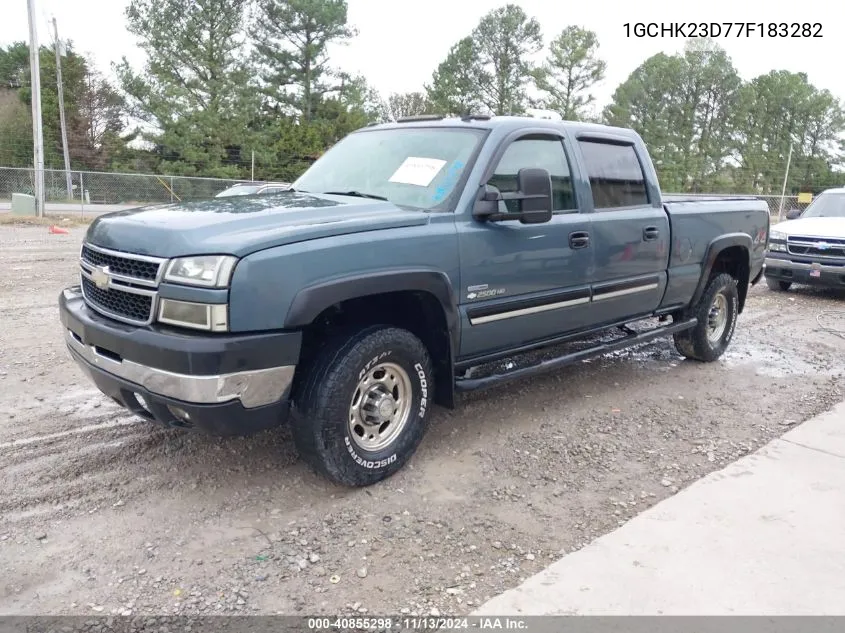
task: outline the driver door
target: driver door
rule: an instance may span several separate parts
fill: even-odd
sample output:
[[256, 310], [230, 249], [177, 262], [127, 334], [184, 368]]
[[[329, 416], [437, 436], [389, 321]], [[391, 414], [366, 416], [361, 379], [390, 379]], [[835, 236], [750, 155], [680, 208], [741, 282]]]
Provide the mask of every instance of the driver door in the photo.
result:
[[[525, 134], [508, 140], [493, 160], [486, 184], [502, 192], [517, 191], [517, 173], [523, 168], [544, 168], [552, 175], [553, 215], [551, 221], [541, 224], [523, 224], [517, 221], [499, 222], [481, 222], [470, 216], [459, 228], [462, 288], [462, 316], [461, 357], [466, 359], [520, 346], [584, 327], [589, 322], [590, 278], [593, 261], [593, 250], [590, 240], [590, 215], [581, 213], [576, 198], [571, 168], [562, 137], [545, 130], [541, 133]], [[500, 212], [516, 211], [516, 201], [501, 201]]]

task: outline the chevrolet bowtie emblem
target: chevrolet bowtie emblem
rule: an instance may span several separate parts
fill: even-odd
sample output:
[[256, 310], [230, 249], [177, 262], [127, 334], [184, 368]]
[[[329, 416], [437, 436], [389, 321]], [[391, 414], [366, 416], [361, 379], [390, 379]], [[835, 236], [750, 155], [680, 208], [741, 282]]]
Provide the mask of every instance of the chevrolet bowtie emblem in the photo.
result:
[[103, 290], [108, 289], [111, 278], [109, 271], [108, 266], [94, 268], [91, 272], [91, 279], [97, 287]]

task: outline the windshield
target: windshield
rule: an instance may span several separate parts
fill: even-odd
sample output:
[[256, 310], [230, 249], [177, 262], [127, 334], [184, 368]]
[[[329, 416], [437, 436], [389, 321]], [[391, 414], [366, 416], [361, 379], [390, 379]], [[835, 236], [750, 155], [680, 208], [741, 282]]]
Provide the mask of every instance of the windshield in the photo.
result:
[[236, 185], [219, 193], [218, 193], [216, 197], [226, 197], [250, 195], [258, 192], [262, 185]]
[[429, 210], [447, 201], [458, 183], [484, 133], [480, 130], [437, 128], [408, 128], [365, 131], [354, 133], [344, 138], [308, 169], [293, 185], [294, 189], [310, 193], [346, 193], [361, 196], [387, 199], [397, 205]]
[[845, 218], [845, 193], [823, 193], [816, 198], [807, 208], [801, 217], [803, 218], [816, 217], [832, 217]]

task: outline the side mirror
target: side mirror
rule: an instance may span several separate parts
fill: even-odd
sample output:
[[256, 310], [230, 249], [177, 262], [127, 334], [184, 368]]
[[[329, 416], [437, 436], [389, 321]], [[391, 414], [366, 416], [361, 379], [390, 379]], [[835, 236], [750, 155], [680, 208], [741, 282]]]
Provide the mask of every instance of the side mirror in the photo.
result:
[[552, 186], [550, 174], [546, 169], [524, 168], [518, 172], [518, 184], [520, 197], [520, 222], [527, 224], [543, 223], [548, 222], [552, 219]]
[[786, 216], [787, 220], [791, 220], [799, 218], [802, 215], [803, 211], [799, 209], [791, 209], [787, 212]]
[[[482, 190], [480, 198], [475, 205], [473, 213], [475, 217], [482, 220], [497, 221], [517, 220], [525, 224], [535, 224], [549, 222], [552, 217], [552, 187], [550, 174], [547, 170], [535, 168], [522, 168], [517, 175], [517, 192], [500, 193], [496, 188], [486, 185]], [[518, 204], [518, 213], [499, 213], [499, 201], [508, 201], [515, 200]]]

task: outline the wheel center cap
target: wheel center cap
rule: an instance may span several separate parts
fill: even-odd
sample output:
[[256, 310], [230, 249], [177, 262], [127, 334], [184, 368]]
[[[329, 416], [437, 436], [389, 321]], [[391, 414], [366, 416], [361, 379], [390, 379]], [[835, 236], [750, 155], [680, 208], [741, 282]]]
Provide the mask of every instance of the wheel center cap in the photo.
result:
[[395, 404], [392, 397], [386, 396], [380, 399], [377, 405], [377, 411], [379, 416], [385, 420], [389, 419], [393, 415], [395, 408]]

